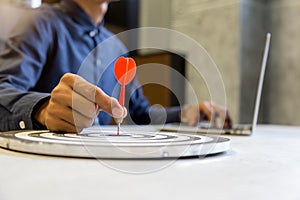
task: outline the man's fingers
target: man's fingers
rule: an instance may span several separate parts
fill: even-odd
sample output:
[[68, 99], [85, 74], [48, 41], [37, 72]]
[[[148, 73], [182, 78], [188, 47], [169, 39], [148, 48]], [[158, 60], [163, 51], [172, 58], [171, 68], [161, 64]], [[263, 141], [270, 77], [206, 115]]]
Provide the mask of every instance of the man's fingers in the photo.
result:
[[117, 99], [110, 97], [106, 94], [99, 88], [96, 89], [95, 101], [103, 111], [104, 111], [111, 115], [112, 117], [117, 118], [122, 118], [124, 114], [124, 110], [122, 106], [119, 103]]
[[231, 118], [228, 110], [226, 110], [225, 117], [224, 129], [225, 128], [232, 128], [232, 119]]
[[198, 122], [200, 118], [200, 114], [199, 109], [197, 106], [198, 105], [185, 105], [182, 111], [181, 112], [180, 119], [181, 117], [181, 122], [186, 123], [190, 126], [195, 126]]
[[98, 115], [99, 111], [98, 105], [82, 96], [79, 94], [74, 92], [72, 96], [72, 105], [71, 105], [73, 109], [74, 110], [85, 116], [89, 118], [94, 118]]
[[214, 105], [210, 102], [206, 101], [204, 102], [202, 102], [199, 104], [200, 112], [204, 113], [205, 117], [209, 120], [213, 127], [215, 127], [219, 126], [217, 119], [220, 117], [221, 117], [222, 122], [221, 122], [223, 125], [223, 121], [222, 117], [223, 115], [220, 116], [219, 114], [222, 114], [218, 112], [220, 110], [215, 108], [217, 108], [217, 106], [212, 106]]
[[48, 125], [52, 124], [53, 122], [53, 120], [62, 121], [68, 123], [77, 128], [85, 128], [91, 126], [94, 120], [94, 115], [88, 117], [80, 113], [75, 110], [60, 104], [57, 104], [51, 101], [50, 100], [47, 118], [46, 120]]
[[199, 109], [201, 113], [205, 113], [204, 114], [209, 121], [213, 120], [214, 115], [213, 112], [212, 107], [210, 103], [211, 102], [204, 101], [206, 102], [201, 102], [199, 105]]
[[113, 116], [121, 116], [119, 117], [115, 117], [118, 118], [125, 118], [127, 115], [127, 110], [124, 106], [122, 109], [116, 108], [118, 109], [114, 108], [112, 110]]
[[223, 109], [217, 105], [213, 103], [211, 103], [212, 109], [217, 113], [215, 114], [222, 118], [223, 122], [225, 119], [225, 109]]
[[123, 120], [127, 115], [127, 110], [124, 106], [123, 109], [123, 113], [121, 115], [123, 116], [119, 118], [114, 118], [116, 123], [118, 124], [123, 122]]
[[[214, 111], [215, 116], [214, 117], [215, 122], [216, 126], [221, 127], [221, 126], [223, 127], [225, 123], [225, 110], [220, 107], [217, 105], [213, 103], [210, 103], [212, 107], [212, 108]], [[219, 121], [220, 120], [222, 121]]]
[[55, 132], [61, 132], [78, 133], [80, 132], [84, 129], [82, 128], [76, 127], [73, 125], [62, 120], [61, 121], [55, 120], [53, 120], [53, 121], [50, 125], [46, 124], [47, 128], [52, 131]]
[[222, 124], [224, 128], [231, 128], [232, 126], [232, 120], [230, 116], [229, 111], [225, 108], [217, 105], [213, 103], [212, 104], [213, 108], [217, 111], [219, 116], [220, 116], [222, 120]]
[[62, 80], [63, 81], [68, 83], [70, 87], [72, 87], [73, 91], [81, 95], [87, 99], [92, 102], [94, 102], [98, 105], [100, 109], [106, 112], [115, 118], [119, 118], [124, 116], [124, 111], [122, 107], [116, 99], [109, 96], [106, 93], [96, 86], [88, 82], [81, 77], [77, 75], [73, 74], [66, 74]]
[[221, 119], [221, 122], [220, 122], [224, 128], [231, 128], [232, 124], [232, 121], [229, 114], [228, 110], [211, 102], [204, 101], [206, 102], [201, 102], [199, 105], [200, 111], [206, 116], [208, 120], [212, 122], [214, 126], [215, 126], [219, 125], [217, 121], [217, 119]]

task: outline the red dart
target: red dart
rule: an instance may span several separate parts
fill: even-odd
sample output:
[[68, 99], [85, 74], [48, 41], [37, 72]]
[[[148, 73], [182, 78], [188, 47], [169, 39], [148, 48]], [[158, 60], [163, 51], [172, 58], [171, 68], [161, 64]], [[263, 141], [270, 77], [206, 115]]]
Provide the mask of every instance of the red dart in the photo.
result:
[[[136, 65], [135, 61], [131, 58], [119, 57], [115, 63], [114, 68], [114, 73], [116, 78], [121, 85], [121, 88], [119, 98], [119, 102], [124, 108], [125, 96], [125, 87], [134, 77], [136, 73]], [[122, 123], [122, 119], [117, 122], [118, 124], [117, 136], [119, 136], [120, 124]]]
[[125, 85], [127, 85], [134, 77], [136, 73], [136, 64], [134, 60], [135, 59], [129, 58], [121, 57], [117, 59], [117, 60], [114, 67], [114, 73], [116, 78], [121, 85], [121, 87], [119, 99], [119, 103], [123, 106], [124, 106], [125, 96]]

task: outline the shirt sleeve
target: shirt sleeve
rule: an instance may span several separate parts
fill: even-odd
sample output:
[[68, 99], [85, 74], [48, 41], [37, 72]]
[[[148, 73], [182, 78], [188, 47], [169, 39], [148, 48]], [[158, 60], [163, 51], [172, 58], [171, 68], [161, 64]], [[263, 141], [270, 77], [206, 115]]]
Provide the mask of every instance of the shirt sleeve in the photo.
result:
[[27, 13], [26, 18], [19, 22], [7, 40], [4, 48], [0, 53], [0, 131], [4, 131], [26, 129], [33, 129], [34, 127], [32, 119], [33, 112], [36, 108], [35, 107], [38, 103], [49, 97], [49, 93], [32, 92], [31, 90], [35, 85], [38, 80], [43, 69], [43, 66], [45, 62], [47, 53], [46, 53], [50, 43], [47, 37], [48, 28], [40, 19], [32, 17], [34, 13]]

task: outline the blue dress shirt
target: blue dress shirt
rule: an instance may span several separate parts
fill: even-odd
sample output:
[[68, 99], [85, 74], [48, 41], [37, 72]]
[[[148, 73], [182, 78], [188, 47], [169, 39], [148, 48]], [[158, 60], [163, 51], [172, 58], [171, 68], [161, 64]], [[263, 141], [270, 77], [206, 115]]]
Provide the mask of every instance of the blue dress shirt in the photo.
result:
[[[52, 6], [46, 4], [34, 11], [29, 11], [25, 16], [17, 25], [6, 42], [4, 49], [0, 53], [0, 131], [14, 130], [19, 129], [37, 129], [44, 128], [33, 120], [33, 115], [42, 104], [48, 99], [53, 88], [59, 83], [60, 79], [64, 74], [69, 72], [80, 75], [88, 81], [96, 85], [109, 95], [117, 98], [119, 93], [120, 87], [114, 76], [113, 69], [115, 59], [122, 55], [127, 55], [127, 51], [123, 44], [106, 29], [103, 27], [103, 22], [99, 25], [95, 25], [86, 13], [72, 0], [65, 0], [60, 3]], [[143, 95], [142, 90], [136, 79], [126, 87], [126, 104], [129, 108], [129, 112], [128, 121], [140, 124], [145, 124], [150, 123], [149, 110], [149, 104], [147, 100]], [[179, 108], [167, 108], [167, 122], [175, 121], [179, 121]], [[111, 118], [106, 112], [100, 112], [98, 118], [101, 125], [109, 124]], [[156, 115], [160, 117], [162, 110], [155, 110]], [[159, 123], [159, 117], [155, 121]]]

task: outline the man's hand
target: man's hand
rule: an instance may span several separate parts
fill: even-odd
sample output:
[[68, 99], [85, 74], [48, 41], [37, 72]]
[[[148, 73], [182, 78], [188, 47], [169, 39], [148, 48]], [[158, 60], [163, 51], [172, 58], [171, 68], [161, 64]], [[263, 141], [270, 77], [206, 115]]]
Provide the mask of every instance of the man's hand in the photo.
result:
[[99, 88], [93, 85], [77, 75], [69, 73], [66, 73], [61, 79], [58, 85], [52, 90], [50, 100], [43, 104], [43, 105], [34, 116], [37, 121], [52, 131], [71, 132], [80, 132], [84, 128], [90, 127], [92, 125], [95, 118], [99, 114], [100, 110], [103, 110], [115, 118], [124, 118], [127, 114], [127, 110], [120, 105], [116, 99], [111, 97], [106, 94]]
[[232, 126], [232, 121], [230, 117], [229, 112], [228, 110], [211, 102], [205, 101], [203, 102], [202, 102], [198, 105], [185, 105], [182, 111], [181, 112], [181, 122], [187, 123], [187, 124], [191, 126], [195, 126], [200, 121], [206, 120], [210, 121], [212, 125], [216, 127], [218, 125], [217, 120], [220, 119], [220, 122], [224, 129], [225, 128], [231, 128]]

